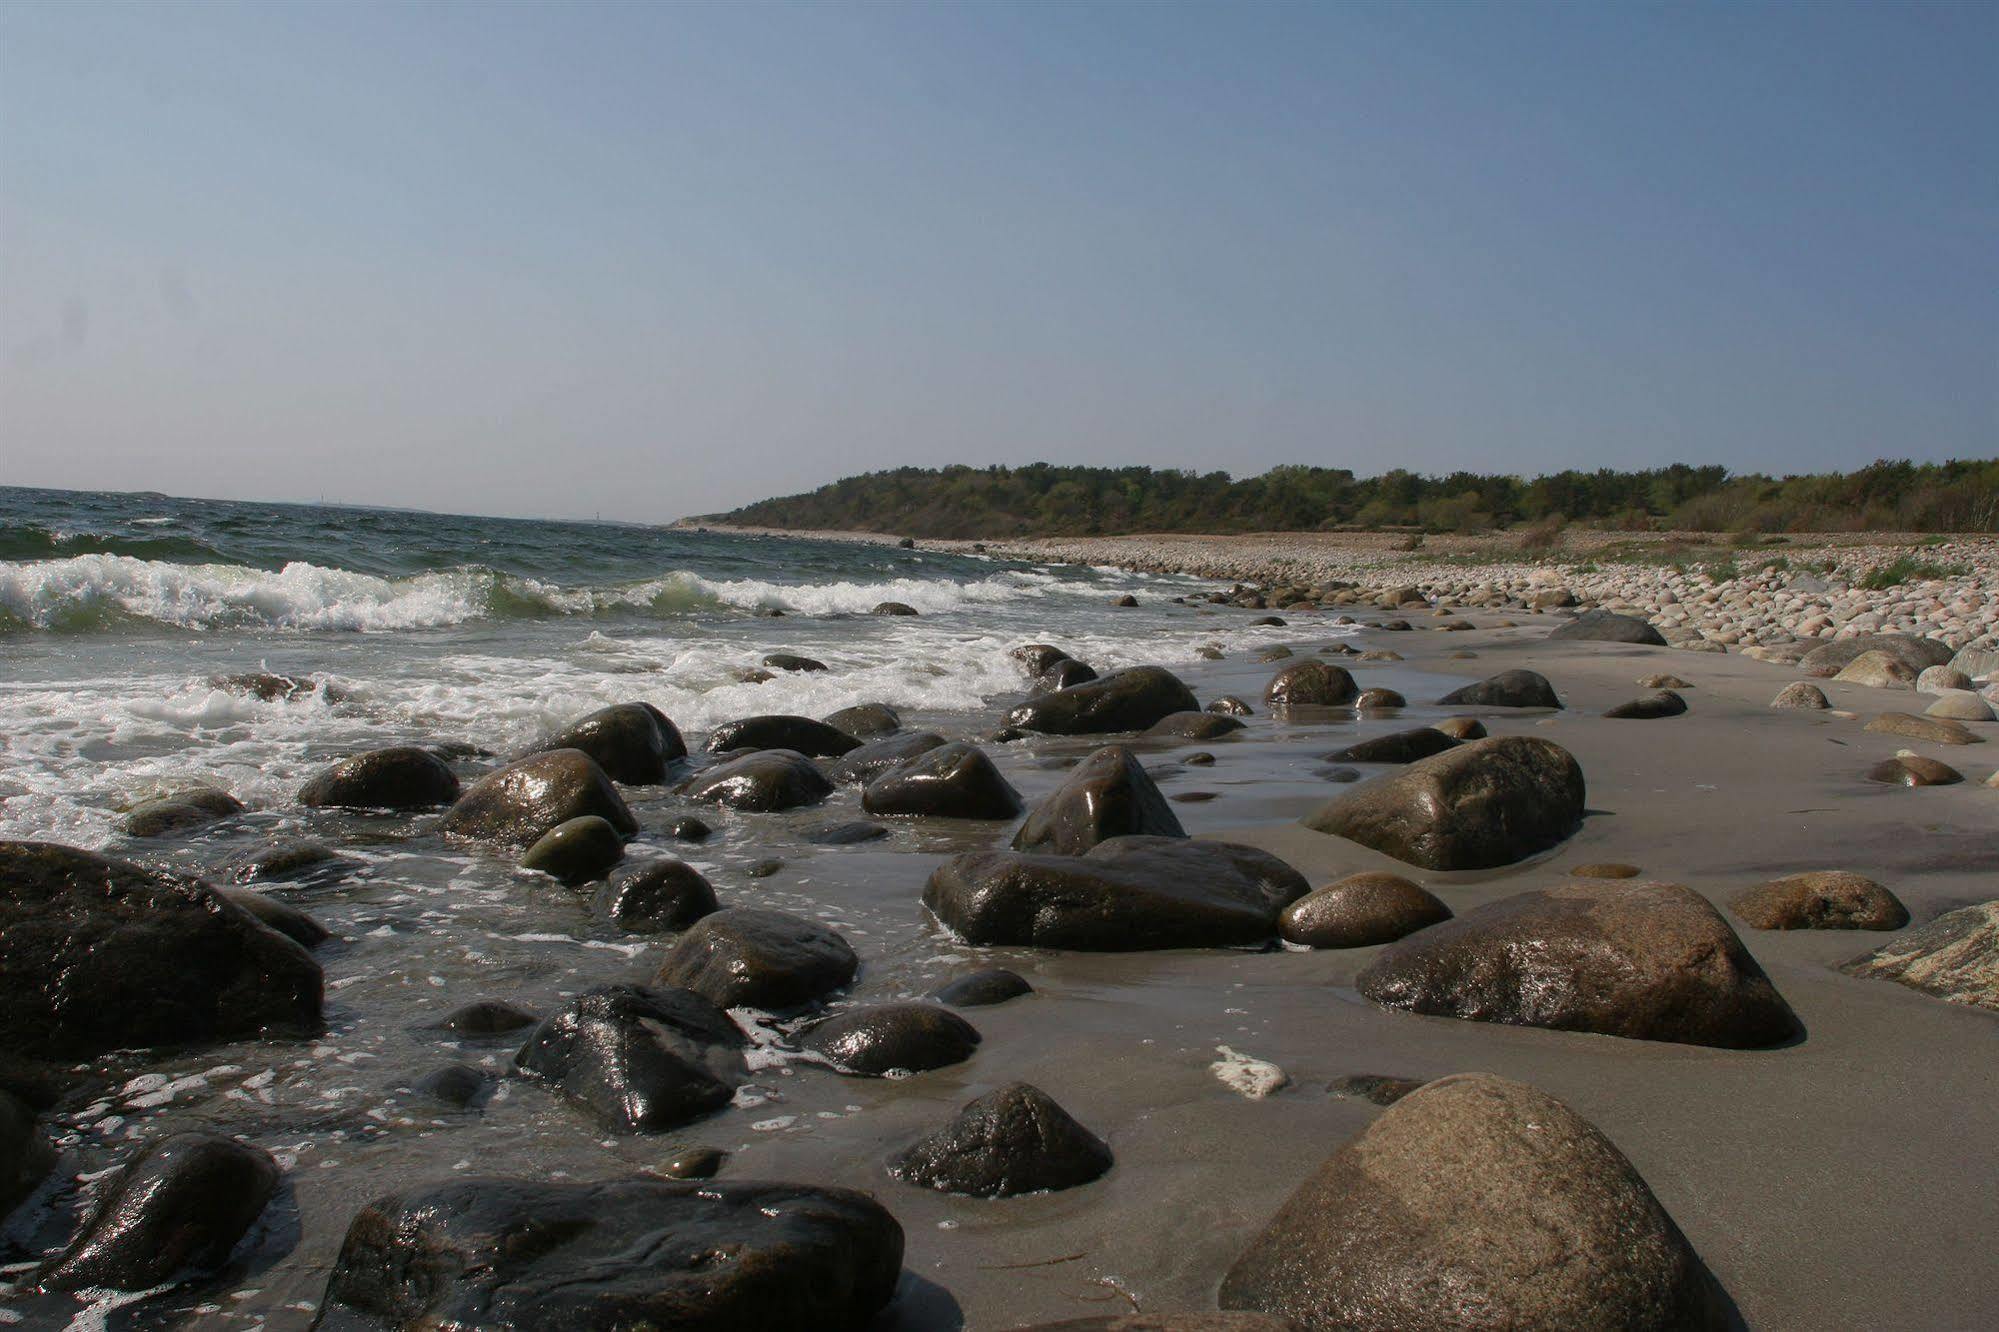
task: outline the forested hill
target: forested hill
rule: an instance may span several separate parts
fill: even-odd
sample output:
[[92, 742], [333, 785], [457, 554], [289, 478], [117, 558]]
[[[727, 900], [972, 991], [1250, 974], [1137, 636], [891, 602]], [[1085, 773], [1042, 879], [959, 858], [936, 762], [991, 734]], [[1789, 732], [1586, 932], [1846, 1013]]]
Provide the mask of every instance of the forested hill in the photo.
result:
[[1039, 535], [1306, 530], [1350, 526], [1416, 526], [1441, 532], [1567, 522], [1596, 526], [1724, 531], [1999, 531], [1999, 459], [1930, 464], [1880, 461], [1858, 471], [1779, 478], [1682, 465], [1635, 472], [1567, 471], [1528, 479], [1463, 472], [1428, 477], [1399, 470], [1364, 479], [1345, 469], [1287, 466], [1239, 481], [1222, 472], [1064, 466], [904, 468], [846, 478], [805, 494], [767, 500], [705, 519], [716, 523], [804, 530], [864, 530], [933, 538], [1000, 538]]

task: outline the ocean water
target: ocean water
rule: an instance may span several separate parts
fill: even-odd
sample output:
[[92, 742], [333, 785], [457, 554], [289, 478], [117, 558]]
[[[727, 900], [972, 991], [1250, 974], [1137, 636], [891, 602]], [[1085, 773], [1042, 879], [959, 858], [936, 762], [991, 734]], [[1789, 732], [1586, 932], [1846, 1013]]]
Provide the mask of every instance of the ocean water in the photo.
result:
[[[1058, 568], [886, 547], [700, 533], [642, 526], [475, 518], [388, 511], [4, 488], [0, 506], [0, 834], [104, 845], [122, 808], [157, 791], [193, 781], [218, 783], [252, 804], [282, 804], [313, 769], [347, 752], [391, 743], [453, 741], [504, 754], [597, 707], [636, 698], [657, 704], [690, 734], [732, 717], [765, 712], [817, 714], [875, 700], [922, 717], [974, 713], [1020, 688], [1007, 646], [1053, 640], [1098, 666], [1192, 661], [1199, 645], [1266, 638], [1235, 620], [1197, 621], [1167, 599], [1203, 584], [1077, 567]], [[251, 670], [314, 677], [312, 695], [270, 702], [215, 682]], [[817, 657], [832, 669], [748, 685], [735, 677], [775, 649]], [[920, 617], [874, 617], [866, 612], [885, 599], [913, 605]], [[1140, 609], [1110, 610], [1111, 598], [1137, 593]]]
[[[518, 1040], [449, 1040], [431, 1026], [451, 1008], [486, 997], [546, 1015], [591, 985], [651, 979], [668, 940], [622, 933], [591, 910], [590, 897], [518, 868], [511, 856], [438, 838], [434, 818], [303, 810], [293, 797], [312, 772], [349, 753], [394, 743], [456, 744], [465, 781], [576, 717], [612, 702], [647, 700], [674, 718], [696, 751], [714, 723], [754, 713], [824, 714], [866, 700], [897, 707], [907, 724], [970, 737], [993, 727], [1026, 686], [1007, 648], [1052, 641], [1101, 669], [1146, 661], [1176, 667], [1205, 700], [1229, 690], [1253, 697], [1272, 668], [1254, 663], [1255, 648], [1352, 632], [1330, 626], [1255, 626], [1255, 613], [1172, 601], [1208, 583], [891, 548], [610, 525], [484, 519], [384, 511], [0, 488], [0, 836], [53, 839], [223, 879], [239, 857], [278, 838], [315, 837], [344, 858], [337, 870], [265, 888], [327, 925], [325, 1036], [123, 1054], [92, 1063], [81, 1088], [43, 1118], [64, 1157], [49, 1185], [0, 1232], [0, 1324], [61, 1327], [304, 1327], [354, 1210], [391, 1189], [478, 1172], [579, 1179], [649, 1170], [688, 1144], [735, 1152], [729, 1173], [882, 1189], [913, 1238], [910, 1267], [936, 1279], [908, 1296], [901, 1327], [950, 1327], [949, 1265], [977, 1263], [954, 1227], [981, 1214], [923, 1190], [889, 1190], [879, 1160], [953, 1105], [1011, 1076], [1046, 1079], [1055, 1036], [1129, 1022], [1134, 1050], [1162, 1030], [1185, 1035], [1173, 1054], [1205, 1069], [1215, 1040], [1242, 1039], [1241, 1022], [1204, 994], [1168, 1016], [1135, 981], [1152, 963], [969, 949], [941, 930], [920, 905], [924, 879], [946, 854], [1005, 845], [1011, 824], [903, 819], [880, 841], [830, 848], [811, 840], [814, 825], [863, 817], [852, 789], [813, 809], [758, 816], [690, 805], [665, 787], [625, 789], [641, 828], [627, 859], [679, 855], [711, 879], [723, 903], [776, 906], [833, 924], [864, 959], [846, 1003], [913, 997], [974, 966], [1013, 965], [1031, 974], [1052, 1007], [975, 1019], [993, 1038], [969, 1064], [901, 1080], [841, 1078], [786, 1048], [794, 1021], [737, 1013], [760, 1047], [751, 1081], [722, 1114], [659, 1138], [617, 1137], [548, 1091], [507, 1075]], [[266, 1146], [287, 1171], [279, 1197], [222, 1275], [149, 1295], [30, 1295], [5, 1284], [69, 1236], [118, 1162], [143, 1140], [198, 1128]], [[1185, 743], [1137, 743], [1191, 831], [1294, 818], [1329, 792], [1311, 741], [1406, 724], [1351, 717], [1297, 721], [1270, 718], [1218, 743], [1219, 766], [1180, 766]], [[250, 806], [243, 815], [174, 837], [139, 842], [120, 832], [121, 812], [146, 797], [196, 782], [224, 787]], [[990, 751], [1030, 805], [1100, 740], [1040, 737]], [[410, 1084], [448, 1062], [489, 1077], [488, 1094], [464, 1111], [425, 1101]], [[778, 649], [822, 659], [829, 670], [745, 684], [738, 674]], [[255, 670], [312, 678], [309, 692], [265, 700], [225, 680]], [[687, 812], [715, 826], [708, 842], [675, 843], [664, 830]], [[916, 606], [915, 618], [869, 615], [883, 599]], [[1367, 682], [1424, 689], [1387, 667]], [[1039, 1023], [1034, 1039], [1005, 1036], [1019, 1022]]]

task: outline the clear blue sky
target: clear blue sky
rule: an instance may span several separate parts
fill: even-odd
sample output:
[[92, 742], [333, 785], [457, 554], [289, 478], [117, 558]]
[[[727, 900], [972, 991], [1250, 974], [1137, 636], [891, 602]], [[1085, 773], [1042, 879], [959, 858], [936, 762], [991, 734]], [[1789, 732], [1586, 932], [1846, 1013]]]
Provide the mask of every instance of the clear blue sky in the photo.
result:
[[1690, 461], [1783, 472], [1999, 452], [1999, 5], [1985, 4], [715, 4], [11, 4], [0, 7], [0, 482], [380, 502], [462, 511], [667, 519], [901, 463], [1072, 461], [1258, 471], [1278, 463], [1518, 471]]

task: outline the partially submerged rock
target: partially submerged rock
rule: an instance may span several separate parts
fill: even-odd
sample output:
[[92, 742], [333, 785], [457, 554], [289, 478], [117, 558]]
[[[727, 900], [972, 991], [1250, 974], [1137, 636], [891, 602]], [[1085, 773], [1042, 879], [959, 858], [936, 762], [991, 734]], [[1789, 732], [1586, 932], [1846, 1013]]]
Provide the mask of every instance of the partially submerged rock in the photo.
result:
[[476, 781], [443, 816], [438, 829], [447, 834], [526, 848], [560, 824], [587, 814], [603, 818], [620, 834], [628, 836], [638, 831], [636, 821], [609, 777], [595, 761], [579, 750], [567, 749], [535, 754], [500, 768]]
[[1210, 740], [1244, 729], [1244, 723], [1236, 718], [1211, 711], [1193, 711], [1170, 714], [1146, 729], [1144, 736], [1152, 738], [1175, 738], [1193, 740]]
[[934, 732], [915, 732], [871, 741], [849, 752], [831, 765], [827, 773], [834, 781], [841, 784], [862, 784], [923, 754], [949, 743], [943, 736]]
[[1723, 918], [1698, 894], [1680, 885], [1629, 881], [1567, 881], [1490, 903], [1388, 946], [1356, 979], [1362, 995], [1382, 1006], [1469, 1020], [1742, 1049], [1770, 1046], [1791, 1039], [1799, 1029], [1796, 1016]]
[[321, 1028], [321, 968], [299, 944], [268, 927], [201, 881], [50, 843], [0, 840], [0, 1052], [53, 1060], [82, 1060], [117, 1049], [183, 1045], [263, 1034], [307, 1035]]
[[309, 949], [316, 947], [329, 937], [329, 931], [308, 913], [248, 888], [222, 886], [213, 889], [219, 896], [239, 907], [268, 927]]
[[755, 751], [702, 772], [681, 787], [679, 793], [690, 799], [705, 801], [748, 812], [774, 812], [813, 804], [817, 804], [835, 789], [819, 768], [798, 752], [781, 749]]
[[1868, 780], [1884, 784], [1911, 787], [1920, 787], [1959, 784], [1964, 781], [1963, 774], [1954, 768], [1937, 760], [1912, 754], [1902, 754], [1876, 763], [1866, 774]]
[[1033, 986], [1015, 972], [1002, 968], [992, 968], [978, 971], [956, 978], [935, 989], [930, 998], [957, 1007], [991, 1006], [1031, 993]]
[[325, 1291], [320, 1326], [330, 1332], [417, 1328], [506, 1328], [526, 1332], [650, 1328], [683, 1332], [736, 1332], [756, 1328], [859, 1332], [892, 1297], [901, 1273], [903, 1238], [900, 1226], [878, 1203], [858, 1192], [790, 1184], [666, 1180], [637, 1176], [598, 1182], [515, 1179], [458, 1179], [377, 1198], [354, 1217]]
[[538, 746], [539, 751], [574, 749], [588, 754], [613, 780], [632, 785], [658, 785], [666, 782], [670, 764], [687, 756], [685, 741], [674, 723], [655, 706], [644, 703], [622, 703], [603, 708], [562, 729]]
[[1551, 684], [1545, 677], [1532, 670], [1515, 669], [1502, 672], [1449, 693], [1438, 700], [1440, 706], [1528, 707], [1561, 709], [1562, 705]]
[[1226, 1273], [1218, 1295], [1221, 1306], [1287, 1316], [1302, 1328], [1384, 1332], [1434, 1332], [1470, 1328], [1564, 1328], [1662, 1332], [1729, 1327], [1728, 1304], [1685, 1238], [1626, 1158], [1598, 1130], [1560, 1102], [1531, 1086], [1476, 1072], [1438, 1079], [1401, 1098], [1332, 1156], [1292, 1194]]
[[1891, 940], [1870, 953], [1841, 965], [1840, 970], [1852, 976], [1891, 980], [1946, 1000], [1999, 1012], [1999, 899], [1949, 912], [1923, 926]]
[[1226, 843], [1153, 836], [1110, 837], [1080, 856], [995, 852], [960, 854], [931, 874], [922, 899], [940, 921], [971, 944], [1012, 944], [1094, 951], [1125, 951], [1256, 944], [1275, 934], [1278, 912], [1309, 889], [1305, 880], [1281, 860], [1259, 849]]
[[944, 1192], [980, 1197], [1002, 1197], [1076, 1187], [1101, 1177], [1113, 1165], [1111, 1149], [1041, 1090], [1025, 1083], [1013, 1083], [967, 1103], [948, 1125], [892, 1157], [887, 1170], [896, 1179]]
[[207, 1133], [180, 1133], [143, 1147], [121, 1170], [94, 1214], [64, 1251], [33, 1276], [33, 1284], [45, 1290], [109, 1289], [123, 1291], [149, 1291], [184, 1273], [212, 1270], [221, 1266], [264, 1209], [276, 1187], [280, 1170], [267, 1150]]
[[1088, 682], [1046, 694], [1015, 707], [1006, 719], [1010, 725], [1034, 732], [1070, 735], [1143, 730], [1172, 713], [1199, 709], [1198, 700], [1178, 677], [1158, 666], [1139, 666], [1117, 671]]
[[1079, 856], [1107, 838], [1130, 835], [1185, 837], [1184, 829], [1154, 782], [1128, 748], [1114, 745], [1098, 749], [1071, 771], [1060, 787], [1035, 808], [1011, 841], [1015, 850]]
[[1769, 706], [1774, 709], [1799, 710], [1825, 710], [1831, 706], [1821, 687], [1807, 682], [1800, 681], [1789, 684], [1775, 696]]
[[932, 748], [870, 780], [863, 790], [862, 808], [872, 815], [948, 817], [974, 819], [1011, 819], [1022, 810], [1021, 797], [982, 750], [969, 743], [955, 742]]
[[460, 794], [460, 781], [448, 766], [432, 752], [412, 746], [396, 746], [358, 754], [334, 764], [307, 782], [297, 794], [300, 804], [315, 807], [404, 810], [426, 809], [451, 804]]
[[1669, 689], [1662, 689], [1650, 695], [1618, 705], [1606, 711], [1603, 715], [1611, 719], [1659, 719], [1684, 714], [1689, 709], [1686, 701], [1677, 693]]
[[1350, 673], [1341, 667], [1317, 660], [1304, 660], [1279, 670], [1265, 686], [1264, 701], [1273, 708], [1288, 708], [1304, 706], [1337, 706], [1351, 703], [1359, 691]]
[[1871, 879], [1848, 871], [1810, 871], [1782, 877], [1740, 892], [1730, 900], [1730, 908], [1750, 927], [1768, 930], [1821, 929], [1898, 930], [1909, 922], [1909, 912], [1894, 894]]
[[725, 1008], [746, 1006], [775, 1011], [792, 1009], [812, 1002], [850, 983], [858, 969], [858, 959], [844, 938], [831, 928], [798, 916], [765, 908], [731, 907], [702, 918], [680, 936], [661, 964], [656, 983], [691, 989]]
[[1486, 869], [1511, 864], [1561, 843], [1582, 822], [1586, 786], [1580, 767], [1568, 751], [1553, 742], [1533, 737], [1501, 737], [1470, 742], [1422, 760], [1340, 795], [1303, 821], [1307, 827], [1352, 840], [1400, 860], [1432, 870]]
[[187, 788], [142, 801], [128, 811], [121, 829], [130, 837], [149, 839], [187, 831], [221, 821], [244, 811], [244, 805], [233, 796], [216, 788], [203, 786]]
[[515, 1059], [521, 1072], [549, 1084], [615, 1131], [631, 1133], [663, 1132], [685, 1125], [727, 1106], [747, 1072], [741, 1052], [746, 1040], [717, 1004], [687, 989], [611, 985], [589, 990], [535, 1028]]
[[537, 839], [523, 856], [520, 863], [523, 869], [545, 873], [572, 887], [600, 880], [623, 858], [625, 838], [610, 822], [596, 815], [584, 815], [563, 822]]
[[789, 751], [811, 757], [838, 757], [860, 747], [860, 740], [824, 722], [796, 715], [771, 714], [754, 716], [725, 723], [711, 732], [706, 748], [708, 752], [718, 754], [741, 750], [772, 750]]
[[837, 710], [823, 719], [825, 723], [841, 733], [861, 739], [876, 738], [892, 734], [899, 730], [902, 724], [900, 716], [893, 708], [881, 703], [864, 703]]
[[621, 929], [633, 933], [658, 933], [682, 930], [719, 908], [713, 888], [696, 869], [673, 857], [661, 857], [644, 862], [613, 877], [595, 894], [594, 909]]
[[1361, 872], [1315, 890], [1287, 905], [1280, 918], [1280, 935], [1286, 942], [1314, 948], [1356, 948], [1388, 943], [1451, 917], [1451, 910], [1431, 893], [1402, 877], [1380, 872]]
[[1371, 738], [1326, 755], [1326, 760], [1334, 762], [1358, 762], [1402, 765], [1407, 764], [1456, 747], [1459, 741], [1433, 727], [1421, 727]]
[[809, 1025], [798, 1037], [798, 1045], [843, 1073], [879, 1077], [898, 1071], [914, 1073], [945, 1067], [969, 1059], [982, 1039], [976, 1029], [948, 1009], [929, 1003], [895, 1002], [846, 1009]]

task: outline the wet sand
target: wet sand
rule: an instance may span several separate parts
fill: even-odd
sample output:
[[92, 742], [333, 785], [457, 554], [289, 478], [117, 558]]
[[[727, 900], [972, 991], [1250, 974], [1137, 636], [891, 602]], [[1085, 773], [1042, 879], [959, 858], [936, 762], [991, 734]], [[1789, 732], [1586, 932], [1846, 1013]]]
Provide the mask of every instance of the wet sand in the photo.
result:
[[[259, 1258], [197, 1316], [206, 1325], [305, 1326], [354, 1208], [390, 1187], [471, 1174], [590, 1178], [656, 1168], [692, 1144], [731, 1150], [723, 1177], [855, 1186], [875, 1193], [907, 1232], [906, 1281], [884, 1329], [999, 1329], [1091, 1313], [1207, 1309], [1230, 1261], [1295, 1185], [1380, 1110], [1327, 1094], [1327, 1083], [1353, 1073], [1418, 1078], [1487, 1070], [1538, 1085], [1598, 1124], [1640, 1171], [1754, 1328], [1987, 1325], [1995, 1310], [1993, 1143], [1999, 1140], [1996, 1016], [1832, 969], [1891, 936], [1858, 932], [1738, 932], [1801, 1017], [1807, 1036], [1785, 1049], [1732, 1051], [1454, 1021], [1375, 1009], [1351, 987], [1376, 950], [1093, 954], [965, 947], [944, 935], [919, 904], [925, 877], [951, 851], [1002, 844], [1012, 825], [932, 822], [856, 848], [808, 847], [803, 828], [860, 816], [850, 789], [820, 808], [777, 816], [704, 813], [722, 833], [711, 848], [672, 848], [709, 873], [726, 905], [759, 902], [837, 924], [864, 958], [853, 1001], [912, 997], [979, 965], [1018, 969], [1037, 993], [998, 1007], [964, 1010], [985, 1041], [968, 1063], [895, 1081], [843, 1077], [795, 1060], [761, 1069], [734, 1109], [665, 1136], [614, 1138], [538, 1087], [508, 1083], [480, 1115], [378, 1112], [366, 1094], [320, 1116], [220, 1101], [187, 1109], [189, 1121], [258, 1137], [291, 1166]], [[1993, 895], [1999, 793], [1979, 785], [1999, 761], [1999, 745], [1916, 747], [1963, 769], [1966, 785], [1912, 790], [1868, 784], [1864, 770], [1909, 742], [1860, 729], [1870, 715], [1908, 708], [1914, 695], [1822, 682], [1855, 719], [1766, 708], [1793, 669], [1737, 656], [1545, 639], [1550, 619], [1457, 633], [1364, 631], [1357, 645], [1395, 649], [1403, 662], [1345, 662], [1361, 684], [1395, 687], [1416, 703], [1399, 716], [1270, 718], [1259, 696], [1274, 667], [1231, 658], [1182, 671], [1203, 701], [1234, 692], [1257, 705], [1247, 730], [1212, 742], [1136, 742], [1168, 796], [1211, 791], [1214, 799], [1173, 805], [1191, 833], [1266, 846], [1320, 884], [1356, 870], [1386, 867], [1422, 883], [1459, 911], [1551, 880], [1588, 861], [1626, 860], [1722, 902], [1738, 889], [1787, 872], [1846, 867], [1878, 879], [1903, 899], [1917, 923]], [[229, 1048], [190, 1056], [187, 1068], [297, 1061], [301, 1079], [379, 1088], [384, 1072], [459, 1059], [499, 1072], [517, 1042], [459, 1046], [421, 1028], [453, 1006], [487, 995], [543, 1012], [586, 985], [650, 978], [665, 945], [614, 932], [557, 889], [429, 895], [421, 911], [492, 914], [491, 955], [447, 986], [427, 976], [416, 919], [392, 917], [377, 890], [295, 897], [344, 937], [325, 953], [332, 1031], [321, 1047]], [[1467, 711], [1423, 705], [1457, 684], [1518, 665], [1546, 673], [1569, 704], [1562, 714], [1480, 711], [1492, 734], [1543, 734], [1575, 752], [1590, 784], [1585, 827], [1551, 854], [1498, 872], [1427, 874], [1296, 823], [1334, 792], [1322, 755], [1359, 739]], [[1056, 1194], [990, 1201], [945, 1196], [888, 1179], [883, 1161], [975, 1096], [1016, 1079], [1039, 1085], [1112, 1146], [1117, 1164], [1100, 1182]], [[1047, 737], [989, 750], [1031, 805], [1102, 739]], [[1602, 709], [1644, 693], [1636, 679], [1669, 670], [1692, 682], [1688, 715], [1646, 722], [1602, 719]], [[1283, 1067], [1291, 1084], [1261, 1102], [1233, 1092], [1210, 1071], [1222, 1045]], [[1330, 616], [1300, 614], [1289, 627], [1301, 655], [1331, 640]], [[649, 830], [687, 807], [670, 796], [628, 794]], [[908, 722], [974, 732], [992, 718], [917, 717]], [[764, 855], [786, 861], [773, 877], [749, 878], [744, 867]], [[1195, 749], [1217, 755], [1212, 768], [1180, 764]]]

